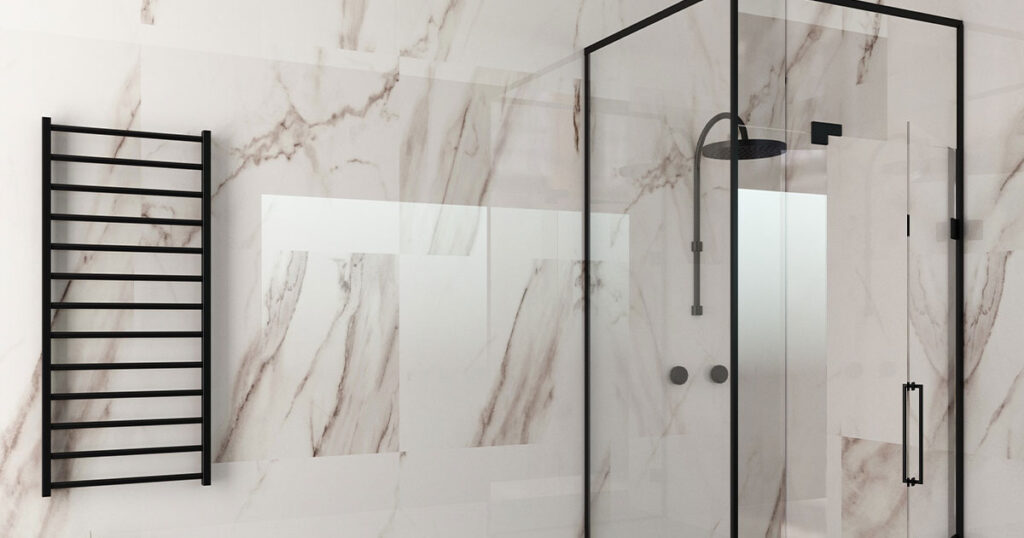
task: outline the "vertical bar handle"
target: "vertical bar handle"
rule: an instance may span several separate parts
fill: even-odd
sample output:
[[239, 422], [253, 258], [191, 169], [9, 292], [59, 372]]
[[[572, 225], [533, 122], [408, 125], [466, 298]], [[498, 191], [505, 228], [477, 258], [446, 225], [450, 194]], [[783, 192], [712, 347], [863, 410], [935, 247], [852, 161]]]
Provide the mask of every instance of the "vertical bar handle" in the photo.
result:
[[924, 468], [925, 464], [924, 459], [924, 419], [923, 390], [923, 385], [919, 384], [915, 384], [917, 388], [918, 394], [918, 457], [919, 459], [917, 484], [923, 484], [924, 480]]
[[[903, 384], [902, 402], [903, 410], [902, 414], [903, 436], [903, 483], [910, 487], [923, 483], [924, 473], [924, 458], [923, 441], [924, 437], [923, 402], [923, 385], [912, 382]], [[907, 418], [907, 399], [911, 391], [916, 391], [918, 395], [918, 477], [912, 477], [908, 476], [907, 467], [907, 462], [908, 458], [907, 451], [908, 427]]]

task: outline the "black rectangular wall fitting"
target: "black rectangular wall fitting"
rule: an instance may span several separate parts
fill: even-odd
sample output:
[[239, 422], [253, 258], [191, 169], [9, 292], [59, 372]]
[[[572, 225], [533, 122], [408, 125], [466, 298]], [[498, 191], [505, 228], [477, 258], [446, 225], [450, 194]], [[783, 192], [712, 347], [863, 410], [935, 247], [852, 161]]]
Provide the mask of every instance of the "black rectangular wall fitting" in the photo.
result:
[[[162, 133], [53, 124], [49, 117], [42, 119], [41, 235], [41, 347], [42, 429], [41, 460], [42, 496], [49, 497], [54, 489], [189, 480], [199, 480], [204, 485], [211, 484], [211, 382], [211, 228], [211, 138], [209, 130], [197, 135]], [[136, 362], [54, 362], [52, 341], [59, 340], [98, 339], [200, 339], [202, 356], [192, 360]], [[201, 203], [201, 219], [184, 219], [52, 213], [52, 192], [60, 192], [195, 198]], [[201, 163], [114, 158], [52, 153], [53, 132], [197, 143], [201, 145]], [[201, 247], [54, 243], [52, 236], [53, 221], [70, 223], [82, 222], [197, 227], [201, 233]], [[195, 452], [201, 454], [201, 467], [198, 472], [81, 480], [52, 480], [53, 460]], [[201, 328], [189, 331], [53, 331], [53, 320], [60, 311], [86, 309], [121, 310], [200, 310]], [[57, 430], [166, 426], [198, 423], [201, 428], [201, 444], [115, 448], [80, 451], [53, 451], [51, 432]], [[52, 269], [52, 256], [54, 251], [97, 251], [201, 256], [201, 274], [148, 274], [59, 272]], [[198, 191], [76, 184], [53, 181], [52, 162], [64, 162], [158, 168], [201, 172], [201, 187]], [[152, 282], [195, 282], [201, 285], [201, 303], [51, 301], [53, 281], [83, 282], [99, 281]], [[201, 416], [95, 421], [53, 422], [52, 407], [57, 401], [131, 399], [143, 402], [150, 398], [201, 398]], [[166, 390], [79, 392], [53, 392], [52, 378], [56, 371], [66, 376], [81, 371], [135, 370], [156, 372], [169, 369], [201, 369], [201, 387]]]
[[[961, 20], [859, 0], [810, 0], [815, 2], [952, 28], [956, 31], [956, 126], [955, 214], [952, 225], [955, 253], [954, 358], [955, 464], [953, 485], [955, 530], [952, 538], [964, 538], [964, 477], [965, 473], [964, 444], [964, 320], [964, 268], [965, 214], [964, 191], [965, 182], [964, 91], [964, 28]], [[590, 362], [591, 358], [590, 281], [590, 226], [591, 160], [591, 73], [591, 55], [605, 47], [624, 39], [705, 0], [682, 0], [617, 32], [595, 42], [584, 49], [583, 98], [584, 200], [584, 340], [584, 404], [585, 412], [584, 435], [584, 537], [591, 537], [591, 421]], [[738, 174], [737, 131], [739, 104], [739, 0], [728, 0], [730, 21], [730, 109], [732, 116], [730, 202], [731, 239], [730, 344], [730, 510], [731, 536], [738, 537], [739, 510], [738, 505], [738, 407], [740, 403], [738, 345], [738, 229]]]

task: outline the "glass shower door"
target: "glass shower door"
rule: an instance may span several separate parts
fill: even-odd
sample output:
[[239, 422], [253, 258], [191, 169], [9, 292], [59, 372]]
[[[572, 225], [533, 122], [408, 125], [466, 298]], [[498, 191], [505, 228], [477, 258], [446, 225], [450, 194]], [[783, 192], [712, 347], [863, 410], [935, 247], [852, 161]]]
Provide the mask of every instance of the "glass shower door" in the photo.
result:
[[[797, 519], [789, 518], [792, 536], [944, 536], [951, 533], [950, 380], [953, 364], [952, 304], [953, 258], [950, 226], [953, 159], [949, 148], [914, 142], [912, 127], [904, 139], [876, 140], [845, 136], [831, 141], [826, 151], [827, 181], [827, 260], [826, 353], [827, 447], [826, 466], [824, 527], [813, 534], [797, 534]], [[802, 450], [795, 446], [787, 458], [796, 466], [801, 465]], [[802, 388], [794, 384], [789, 387], [791, 398]], [[807, 424], [791, 423], [795, 429]]]
[[783, 133], [788, 147], [781, 166], [739, 162], [738, 299], [738, 480], [739, 536], [836, 537], [947, 537], [953, 534], [953, 386], [955, 359], [955, 242], [951, 238], [955, 177], [957, 117], [956, 32], [952, 27], [808, 0], [788, 0], [776, 2], [742, 1], [739, 22], [740, 56], [739, 77], [740, 115], [752, 132]]
[[908, 505], [903, 462], [909, 448], [903, 439], [905, 387], [908, 382], [908, 255], [907, 216], [908, 200], [905, 140], [872, 139], [846, 135], [831, 139], [826, 149], [827, 232], [828, 236], [826, 369], [827, 373], [827, 420], [826, 493], [829, 511], [825, 519], [830, 536], [908, 536]]
[[[885, 140], [843, 136], [816, 150], [824, 168], [822, 193], [745, 188], [739, 189], [739, 326], [740, 332], [739, 535], [806, 537], [942, 536], [950, 530], [950, 373], [952, 369], [952, 257], [949, 222], [952, 196], [951, 149], [914, 142], [910, 136]], [[801, 133], [790, 133], [795, 145]]]
[[[589, 54], [589, 224], [590, 268], [589, 385], [591, 537], [730, 536], [730, 436], [728, 365], [730, 360], [730, 198], [728, 161], [703, 158], [700, 181], [695, 183], [694, 157], [698, 138], [708, 123], [729, 108], [729, 2], [705, 0]], [[706, 142], [729, 140], [729, 120], [712, 122]]]

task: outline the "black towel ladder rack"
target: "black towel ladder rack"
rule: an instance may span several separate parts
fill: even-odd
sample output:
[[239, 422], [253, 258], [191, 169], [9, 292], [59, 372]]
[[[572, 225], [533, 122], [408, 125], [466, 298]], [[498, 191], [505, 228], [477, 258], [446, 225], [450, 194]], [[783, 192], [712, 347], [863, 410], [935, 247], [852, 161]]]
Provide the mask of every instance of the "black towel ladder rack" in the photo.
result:
[[[42, 354], [42, 496], [49, 497], [53, 489], [200, 479], [202, 486], [211, 484], [211, 424], [210, 420], [211, 360], [211, 239], [211, 133], [205, 130], [199, 135], [176, 134], [53, 124], [50, 117], [42, 117], [42, 246]], [[182, 361], [53, 363], [52, 340], [81, 338], [192, 338], [201, 340], [201, 357], [197, 360]], [[200, 199], [201, 219], [187, 219], [56, 213], [51, 210], [53, 192], [73, 192], [189, 198]], [[53, 221], [187, 226], [201, 228], [201, 247], [188, 247], [63, 243], [52, 242], [51, 225]], [[167, 310], [201, 310], [201, 328], [197, 331], [53, 331], [53, 311], [70, 309]], [[201, 143], [201, 163], [193, 163], [62, 154], [52, 153], [52, 136], [54, 132]], [[112, 302], [52, 302], [52, 281], [75, 281], [198, 282], [201, 286], [201, 303]], [[200, 171], [202, 188], [198, 191], [76, 184], [53, 182], [51, 171], [53, 161]], [[196, 255], [201, 257], [201, 274], [142, 274], [55, 272], [52, 267], [52, 252], [61, 250]], [[53, 460], [178, 453], [197, 452], [201, 454], [200, 472], [81, 480], [54, 481], [52, 475]], [[188, 369], [201, 369], [201, 387], [197, 389], [53, 393], [51, 384], [53, 372]], [[170, 446], [136, 447], [98, 450], [54, 451], [51, 442], [51, 431], [174, 425], [201, 424], [201, 443]], [[201, 416], [67, 422], [52, 422], [52, 407], [57, 401], [129, 398], [197, 398], [201, 399]]]

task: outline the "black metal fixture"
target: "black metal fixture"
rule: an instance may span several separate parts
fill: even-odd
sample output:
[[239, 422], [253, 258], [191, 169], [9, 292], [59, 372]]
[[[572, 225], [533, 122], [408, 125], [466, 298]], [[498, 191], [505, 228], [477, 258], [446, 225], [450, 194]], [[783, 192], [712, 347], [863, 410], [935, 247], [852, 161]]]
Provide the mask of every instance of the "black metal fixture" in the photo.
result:
[[[52, 124], [50, 117], [42, 119], [42, 242], [41, 246], [42, 270], [42, 380], [42, 496], [49, 497], [52, 489], [199, 479], [204, 486], [211, 483], [210, 373], [211, 361], [210, 261], [211, 169], [211, 136], [209, 130], [197, 135], [173, 134]], [[91, 339], [95, 338], [187, 338], [201, 339], [201, 357], [197, 360], [137, 362], [99, 362], [53, 363], [53, 339]], [[156, 218], [82, 214], [53, 213], [51, 197], [54, 191], [191, 198], [200, 199], [201, 219]], [[177, 247], [68, 243], [53, 243], [50, 226], [53, 221], [164, 225], [200, 228], [201, 247]], [[187, 452], [201, 453], [200, 472], [98, 479], [54, 481], [50, 472], [53, 460]], [[192, 163], [56, 154], [52, 152], [52, 132], [201, 143], [201, 163]], [[71, 309], [152, 310], [201, 310], [201, 329], [192, 331], [53, 331], [51, 313]], [[53, 182], [51, 171], [53, 161], [189, 170], [201, 172], [201, 190], [195, 191], [90, 185]], [[52, 448], [51, 431], [62, 430], [177, 425], [198, 423], [201, 427], [201, 444], [55, 452]], [[52, 252], [62, 250], [199, 255], [202, 267], [200, 274], [162, 274], [79, 273], [52, 271]], [[195, 282], [201, 284], [201, 303], [128, 302], [75, 302], [51, 300], [52, 281], [112, 281]], [[52, 422], [52, 404], [57, 401], [135, 398], [197, 397], [201, 399], [201, 416], [68, 422]], [[51, 386], [53, 372], [181, 369], [201, 369], [201, 387], [175, 390], [156, 390], [54, 393]]]
[[811, 121], [811, 143], [817, 145], [828, 145], [830, 136], [842, 137], [843, 129], [841, 124]]
[[669, 370], [669, 378], [672, 383], [676, 385], [682, 385], [686, 383], [688, 379], [689, 375], [687, 369], [682, 366], [675, 366]]
[[697, 316], [704, 314], [700, 298], [701, 253], [703, 249], [700, 232], [701, 228], [701, 177], [700, 172], [701, 156], [718, 160], [731, 160], [733, 153], [733, 145], [731, 141], [716, 142], [705, 145], [706, 138], [714, 126], [722, 120], [735, 119], [739, 137], [736, 141], [736, 158], [740, 160], [749, 160], [776, 157], [786, 152], [786, 144], [782, 141], [767, 139], [750, 139], [746, 127], [741, 119], [727, 112], [723, 112], [714, 116], [706, 123], [699, 136], [694, 153], [693, 178], [693, 240], [690, 245], [693, 256], [693, 302], [690, 315]]
[[722, 384], [726, 382], [729, 378], [729, 370], [726, 366], [722, 365], [714, 365], [709, 372], [709, 376], [712, 381], [717, 384]]
[[[903, 472], [903, 482], [909, 487], [924, 483], [924, 424], [923, 385], [913, 382], [903, 384], [903, 391], [902, 398], [903, 402], [902, 423], [902, 428], [903, 434], [902, 438], [903, 450], [902, 458]], [[918, 391], [918, 407], [919, 411], [918, 420], [918, 477], [911, 477], [908, 474], [908, 454], [907, 447], [908, 441], [907, 400], [911, 391]]]

